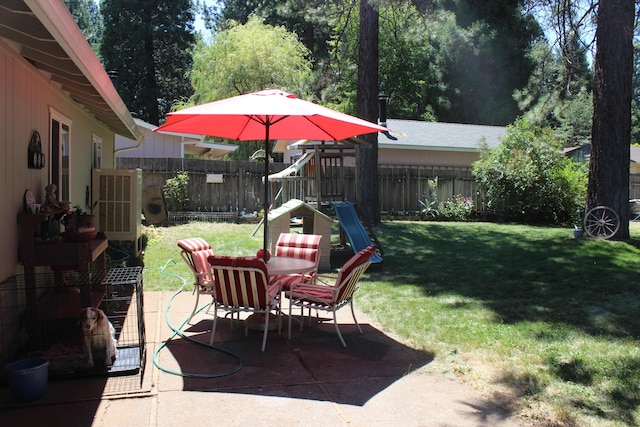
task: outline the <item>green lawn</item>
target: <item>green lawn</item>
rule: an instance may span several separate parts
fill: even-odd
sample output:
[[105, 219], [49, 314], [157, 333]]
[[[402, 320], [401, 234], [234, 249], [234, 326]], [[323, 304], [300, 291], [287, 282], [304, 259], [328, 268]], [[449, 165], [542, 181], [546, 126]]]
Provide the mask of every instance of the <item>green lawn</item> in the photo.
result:
[[[427, 367], [431, 372], [455, 377], [469, 384], [491, 398], [508, 402], [526, 423], [548, 425], [595, 425], [613, 426], [636, 425], [640, 423], [640, 291], [640, 229], [632, 225], [632, 241], [616, 242], [573, 238], [572, 229], [483, 223], [434, 222], [385, 222], [375, 230], [386, 252], [383, 267], [372, 266], [361, 285], [356, 304], [375, 319], [381, 327], [417, 347], [435, 353], [435, 360]], [[161, 274], [158, 268], [171, 258], [178, 262], [167, 270], [193, 280], [180, 258], [176, 243], [181, 238], [200, 236], [211, 242], [218, 254], [253, 255], [262, 243], [262, 228], [252, 237], [255, 225], [193, 223], [188, 225], [151, 230], [145, 257], [145, 290], [176, 290], [182, 283], [175, 278]]]

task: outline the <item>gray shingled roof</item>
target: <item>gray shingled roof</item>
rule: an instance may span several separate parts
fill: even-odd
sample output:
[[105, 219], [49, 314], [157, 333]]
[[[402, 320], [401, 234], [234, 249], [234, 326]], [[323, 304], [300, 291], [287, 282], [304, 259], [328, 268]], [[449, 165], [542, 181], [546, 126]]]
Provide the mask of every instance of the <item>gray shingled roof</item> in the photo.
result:
[[449, 151], [479, 151], [479, 143], [482, 139], [491, 148], [498, 146], [506, 132], [506, 127], [449, 123], [388, 119], [387, 126], [391, 129], [393, 134], [398, 137], [397, 141], [391, 140], [380, 134], [378, 138], [378, 148], [388, 148]]

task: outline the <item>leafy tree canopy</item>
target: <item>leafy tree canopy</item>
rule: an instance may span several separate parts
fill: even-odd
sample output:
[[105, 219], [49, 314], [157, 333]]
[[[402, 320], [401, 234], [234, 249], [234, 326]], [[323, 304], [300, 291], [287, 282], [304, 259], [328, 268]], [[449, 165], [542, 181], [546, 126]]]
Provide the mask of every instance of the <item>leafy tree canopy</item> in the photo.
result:
[[[491, 13], [471, 14], [462, 19], [460, 14], [469, 12], [469, 2], [438, 3], [432, 8], [417, 8], [413, 2], [403, 1], [380, 2], [380, 86], [390, 96], [389, 117], [398, 118], [436, 120], [454, 122], [504, 125], [514, 120], [520, 113], [511, 93], [525, 85], [533, 64], [526, 54], [531, 43], [541, 32], [534, 19], [510, 2], [500, 2], [506, 9], [495, 16]], [[347, 8], [334, 12], [332, 24], [333, 30], [330, 71], [323, 74], [323, 78], [332, 78], [323, 93], [351, 111], [354, 103], [357, 60], [357, 13]], [[501, 10], [495, 4], [490, 10]]]
[[[228, 29], [218, 32], [210, 43], [200, 41], [195, 49], [193, 68], [190, 74], [194, 92], [188, 104], [197, 105], [233, 96], [254, 92], [268, 88], [281, 89], [293, 92], [302, 97], [306, 96], [311, 75], [311, 63], [309, 59], [309, 52], [293, 33], [288, 32], [284, 27], [276, 27], [263, 23], [260, 17], [253, 16], [244, 24], [229, 22]], [[247, 160], [260, 146], [243, 143], [230, 157]], [[183, 103], [175, 107], [182, 108], [188, 105]]]
[[301, 42], [306, 46], [317, 62], [326, 60], [328, 53], [326, 42], [331, 36], [331, 29], [327, 22], [332, 10], [331, 3], [337, 3], [326, 0], [236, 0], [226, 0], [223, 8], [219, 12], [215, 21], [214, 27], [219, 30], [227, 28], [228, 23], [233, 21], [243, 24], [247, 23], [250, 17], [254, 15], [261, 17], [264, 23], [276, 26], [283, 26], [289, 31], [296, 34]]
[[289, 32], [283, 27], [276, 27], [263, 23], [259, 17], [253, 15], [246, 24], [229, 23], [229, 29], [217, 33], [211, 43], [201, 42], [195, 48], [193, 68], [190, 75], [194, 90], [191, 101], [194, 105], [269, 88], [281, 88], [301, 94], [305, 93], [311, 74], [311, 63], [309, 59], [309, 51], [302, 45], [294, 34]]

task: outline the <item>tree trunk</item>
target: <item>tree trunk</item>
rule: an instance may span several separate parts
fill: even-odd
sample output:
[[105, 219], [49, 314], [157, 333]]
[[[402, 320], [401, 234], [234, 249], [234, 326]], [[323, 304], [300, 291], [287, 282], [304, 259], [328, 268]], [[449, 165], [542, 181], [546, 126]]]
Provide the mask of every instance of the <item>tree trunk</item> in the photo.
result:
[[[357, 95], [357, 116], [368, 121], [377, 122], [378, 63], [378, 39], [379, 17], [378, 10], [367, 0], [360, 0], [360, 16]], [[361, 136], [370, 146], [358, 146], [356, 153], [357, 178], [356, 185], [356, 201], [366, 221], [372, 225], [377, 225], [380, 221], [377, 172], [378, 160], [378, 152], [377, 133]]]
[[629, 238], [629, 177], [632, 81], [633, 67], [633, 44], [634, 0], [608, 0], [600, 2], [596, 29], [597, 45], [595, 62], [594, 105], [592, 132], [592, 143], [587, 194], [587, 210], [600, 205], [607, 206], [618, 213], [620, 220], [620, 228], [613, 238], [620, 239]]

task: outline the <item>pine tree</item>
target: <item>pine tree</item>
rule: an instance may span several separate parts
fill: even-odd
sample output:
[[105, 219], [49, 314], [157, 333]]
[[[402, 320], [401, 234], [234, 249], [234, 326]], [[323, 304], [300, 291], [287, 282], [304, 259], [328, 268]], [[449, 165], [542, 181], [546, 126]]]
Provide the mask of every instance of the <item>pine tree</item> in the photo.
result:
[[189, 97], [192, 91], [187, 75], [192, 63], [191, 50], [195, 43], [193, 28], [194, 17], [190, 0], [103, 0], [101, 6], [105, 29], [100, 51], [105, 69], [118, 72], [118, 90], [125, 103], [136, 117], [153, 124], [159, 124], [165, 117], [174, 102]]
[[99, 54], [100, 45], [103, 29], [101, 16], [100, 16], [98, 7], [94, 0], [64, 0], [65, 4], [87, 40], [97, 55]]
[[[360, 26], [359, 37], [357, 107], [359, 117], [375, 123], [378, 117], [377, 104], [379, 66], [378, 49], [379, 11], [370, 0], [360, 0]], [[356, 200], [365, 220], [372, 226], [379, 224], [380, 220], [377, 178], [378, 152], [377, 133], [360, 136], [371, 145], [366, 148], [361, 147], [357, 148], [356, 161], [358, 172]]]
[[589, 180], [587, 192], [587, 210], [600, 205], [606, 206], [614, 210], [620, 217], [620, 227], [614, 238], [624, 239], [629, 238], [629, 176], [632, 86], [633, 64], [633, 34], [635, 10], [633, 0], [610, 0], [599, 4], [596, 35], [597, 43], [595, 62], [594, 97], [594, 107], [591, 154], [589, 168]]

